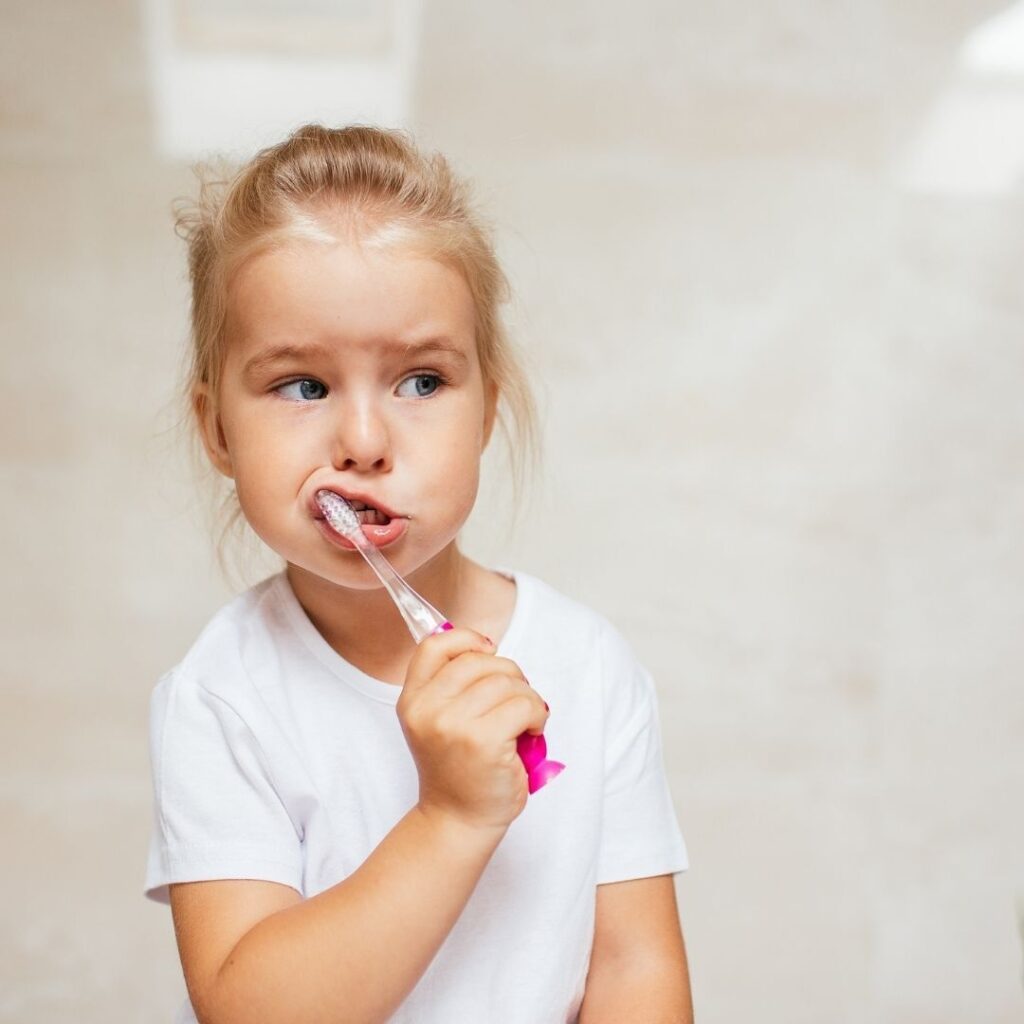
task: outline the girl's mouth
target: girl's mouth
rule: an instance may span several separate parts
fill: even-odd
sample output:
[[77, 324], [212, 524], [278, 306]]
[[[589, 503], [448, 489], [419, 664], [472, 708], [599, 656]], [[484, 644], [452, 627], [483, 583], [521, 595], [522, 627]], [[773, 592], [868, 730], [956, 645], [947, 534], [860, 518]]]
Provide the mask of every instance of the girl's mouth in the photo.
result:
[[393, 519], [400, 518], [411, 519], [411, 516], [388, 507], [377, 497], [369, 494], [361, 495], [349, 495], [339, 488], [322, 487], [308, 498], [308, 510], [314, 519], [324, 519], [324, 514], [315, 495], [321, 491], [332, 493], [343, 500], [357, 515], [364, 524], [379, 526], [388, 525]]
[[[383, 548], [395, 542], [403, 536], [408, 526], [408, 520], [400, 517], [390, 519], [373, 509], [371, 516], [363, 511], [358, 512], [362, 525], [362, 531], [367, 540], [376, 547]], [[315, 519], [317, 527], [327, 540], [336, 545], [347, 550], [356, 551], [354, 543], [336, 531], [323, 517]]]
[[365, 503], [357, 500], [350, 500], [346, 499], [353, 510], [363, 525], [385, 526], [391, 522], [392, 518], [385, 513], [366, 505]]

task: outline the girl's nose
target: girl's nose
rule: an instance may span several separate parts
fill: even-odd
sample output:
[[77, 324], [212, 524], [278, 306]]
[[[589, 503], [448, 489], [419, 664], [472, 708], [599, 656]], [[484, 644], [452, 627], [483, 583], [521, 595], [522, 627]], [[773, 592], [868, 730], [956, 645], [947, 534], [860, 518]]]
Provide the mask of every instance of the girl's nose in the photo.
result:
[[332, 464], [337, 469], [352, 469], [385, 471], [390, 468], [392, 458], [390, 432], [384, 418], [371, 401], [342, 400], [342, 407], [334, 423], [334, 432], [332, 440]]

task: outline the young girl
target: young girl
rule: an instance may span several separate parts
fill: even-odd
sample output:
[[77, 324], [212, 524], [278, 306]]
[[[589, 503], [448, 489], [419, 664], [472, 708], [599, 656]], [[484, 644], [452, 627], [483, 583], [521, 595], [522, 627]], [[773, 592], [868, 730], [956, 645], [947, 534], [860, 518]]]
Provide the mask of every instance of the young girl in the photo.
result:
[[[481, 566], [460, 552], [456, 538], [476, 499], [481, 459], [503, 403], [528, 428], [531, 394], [498, 317], [506, 285], [488, 237], [443, 157], [419, 153], [402, 133], [360, 126], [334, 130], [311, 124], [252, 159], [230, 182], [205, 186], [195, 210], [183, 216], [193, 292], [190, 409], [209, 461], [233, 483], [240, 514], [286, 565], [221, 609], [152, 693], [150, 734], [155, 807], [144, 893], [170, 906], [189, 997], [177, 1019], [214, 1024], [405, 1022], [420, 1024], [538, 1024], [692, 1020], [687, 965], [671, 879], [689, 865], [664, 773], [655, 686], [623, 637], [599, 614], [524, 572]], [[314, 495], [322, 488], [366, 505], [364, 532], [414, 588], [457, 626], [416, 646], [390, 598], [358, 551], [325, 522]], [[564, 771], [530, 796], [515, 737], [542, 732]]]

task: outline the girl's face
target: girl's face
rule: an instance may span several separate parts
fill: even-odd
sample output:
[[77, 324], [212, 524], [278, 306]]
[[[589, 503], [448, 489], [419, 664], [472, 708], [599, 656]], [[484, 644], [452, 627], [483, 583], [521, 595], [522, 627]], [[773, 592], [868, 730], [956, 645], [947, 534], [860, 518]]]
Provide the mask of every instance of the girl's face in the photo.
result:
[[451, 544], [471, 511], [478, 490], [480, 459], [492, 429], [497, 393], [486, 393], [476, 350], [473, 300], [460, 273], [434, 260], [404, 253], [363, 251], [345, 242], [332, 246], [302, 243], [252, 258], [235, 276], [229, 294], [225, 329], [227, 348], [218, 411], [201, 396], [197, 402], [205, 446], [217, 469], [234, 479], [241, 508], [254, 531], [286, 561], [345, 587], [378, 587], [379, 583], [358, 552], [331, 541], [313, 496], [321, 488], [365, 496], [366, 503], [409, 518], [401, 535], [382, 549], [401, 573], [411, 573]]

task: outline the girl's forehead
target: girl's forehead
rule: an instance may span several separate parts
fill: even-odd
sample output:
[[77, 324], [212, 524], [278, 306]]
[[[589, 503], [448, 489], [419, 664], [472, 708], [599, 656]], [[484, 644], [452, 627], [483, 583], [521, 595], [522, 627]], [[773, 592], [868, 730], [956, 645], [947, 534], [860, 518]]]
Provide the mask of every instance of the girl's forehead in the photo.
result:
[[347, 241], [339, 240], [328, 243], [299, 241], [277, 244], [255, 252], [237, 268], [232, 278], [233, 282], [246, 278], [272, 279], [288, 287], [314, 277], [319, 283], [329, 280], [340, 288], [350, 281], [352, 286], [363, 289], [367, 283], [378, 282], [382, 285], [393, 280], [461, 283], [468, 294], [468, 287], [462, 274], [449, 262], [417, 250], [399, 246], [379, 247]]
[[417, 254], [400, 251], [378, 251], [345, 243], [327, 245], [306, 243], [268, 250], [249, 259], [233, 276], [228, 291], [226, 332], [251, 339], [295, 331], [331, 336], [403, 338], [430, 332], [470, 343], [475, 334], [475, 308], [471, 291], [462, 275], [449, 264]]

